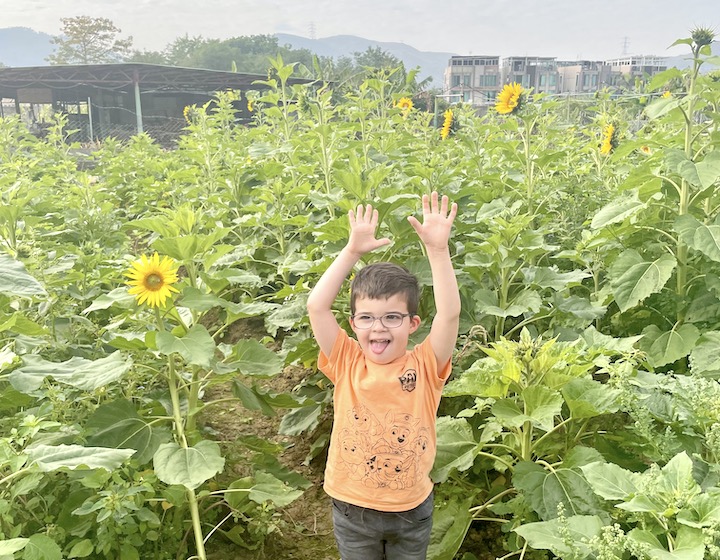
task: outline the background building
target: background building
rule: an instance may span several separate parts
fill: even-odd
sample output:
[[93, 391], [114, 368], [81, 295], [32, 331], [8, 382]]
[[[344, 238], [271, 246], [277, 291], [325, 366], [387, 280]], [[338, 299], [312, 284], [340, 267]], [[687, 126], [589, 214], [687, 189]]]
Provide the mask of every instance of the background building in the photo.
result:
[[458, 100], [477, 106], [493, 103], [502, 86], [502, 82], [498, 56], [452, 56], [445, 71], [444, 80], [444, 89], [447, 98]]

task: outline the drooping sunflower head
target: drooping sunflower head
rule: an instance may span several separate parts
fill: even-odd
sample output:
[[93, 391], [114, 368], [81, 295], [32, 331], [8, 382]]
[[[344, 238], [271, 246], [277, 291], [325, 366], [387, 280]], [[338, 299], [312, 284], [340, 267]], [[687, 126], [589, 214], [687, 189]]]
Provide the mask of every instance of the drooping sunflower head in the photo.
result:
[[520, 109], [524, 100], [525, 89], [519, 84], [514, 82], [505, 85], [498, 95], [495, 106], [496, 111], [501, 114], [512, 114]]
[[192, 117], [193, 113], [196, 109], [197, 108], [193, 105], [186, 105], [183, 110], [183, 115], [185, 119], [188, 124], [192, 124]]
[[610, 123], [603, 128], [602, 134], [602, 138], [600, 146], [600, 150], [601, 154], [606, 155], [611, 153], [613, 149], [617, 148], [618, 143], [617, 130], [614, 124]]
[[146, 303], [151, 307], [163, 307], [166, 299], [173, 293], [179, 291], [171, 285], [178, 281], [177, 268], [169, 257], [160, 258], [157, 252], [148, 258], [145, 254], [132, 263], [130, 269], [124, 274], [130, 279], [126, 282], [130, 286], [129, 293], [135, 295], [138, 304]]
[[453, 113], [452, 109], [448, 108], [444, 113], [444, 119], [440, 134], [443, 141], [456, 131], [457, 125], [455, 117]]
[[411, 112], [414, 107], [414, 104], [411, 98], [406, 97], [402, 97], [394, 103], [394, 106], [402, 111], [403, 116], [406, 117]]

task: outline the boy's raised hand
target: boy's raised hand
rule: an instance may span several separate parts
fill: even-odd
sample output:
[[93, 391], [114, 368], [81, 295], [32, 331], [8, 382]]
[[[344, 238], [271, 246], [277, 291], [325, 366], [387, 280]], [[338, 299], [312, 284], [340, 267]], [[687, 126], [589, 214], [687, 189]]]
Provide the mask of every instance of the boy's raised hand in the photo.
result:
[[423, 195], [422, 199], [423, 213], [423, 222], [421, 223], [413, 216], [409, 216], [408, 220], [428, 250], [442, 250], [447, 249], [453, 222], [457, 213], [457, 203], [449, 204], [449, 198], [443, 195], [440, 201], [439, 196], [437, 192], [433, 192], [431, 196]]
[[376, 239], [375, 234], [378, 223], [378, 211], [369, 204], [364, 207], [358, 204], [357, 211], [349, 210], [348, 215], [351, 229], [347, 247], [352, 252], [360, 256], [372, 251], [380, 247], [390, 244], [390, 239], [386, 238]]

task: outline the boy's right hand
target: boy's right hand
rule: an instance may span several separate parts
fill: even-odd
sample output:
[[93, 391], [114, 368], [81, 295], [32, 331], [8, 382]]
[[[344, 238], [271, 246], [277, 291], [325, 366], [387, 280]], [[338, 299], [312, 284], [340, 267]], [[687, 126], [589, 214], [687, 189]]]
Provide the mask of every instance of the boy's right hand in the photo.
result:
[[359, 257], [380, 247], [390, 244], [390, 239], [386, 238], [376, 239], [375, 234], [378, 223], [378, 211], [369, 204], [364, 207], [358, 204], [357, 211], [350, 210], [348, 214], [350, 225], [350, 235], [347, 245], [347, 249]]

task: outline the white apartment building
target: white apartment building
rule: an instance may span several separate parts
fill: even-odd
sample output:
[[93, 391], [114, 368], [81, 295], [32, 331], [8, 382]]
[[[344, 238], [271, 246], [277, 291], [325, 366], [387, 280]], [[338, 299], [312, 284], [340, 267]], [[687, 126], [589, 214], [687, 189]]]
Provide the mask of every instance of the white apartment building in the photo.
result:
[[547, 92], [548, 93], [554, 93], [558, 92], [558, 75], [556, 58], [552, 57], [526, 57], [511, 57], [503, 58], [501, 64], [501, 73], [504, 84], [511, 83], [518, 83], [527, 89], [532, 88], [535, 93]]
[[663, 57], [651, 56], [626, 56], [608, 60], [605, 63], [611, 66], [612, 71], [623, 75], [626, 80], [637, 77], [643, 78], [645, 74], [652, 76], [660, 72], [667, 70], [667, 59]]
[[558, 74], [559, 78], [558, 93], [592, 93], [614, 84], [614, 76], [610, 65], [601, 61], [558, 61]]
[[495, 99], [503, 84], [500, 73], [499, 56], [452, 56], [444, 73], [444, 96], [451, 102], [461, 101], [475, 106], [488, 105], [494, 103]]
[[630, 56], [604, 61], [557, 61], [555, 57], [504, 57], [484, 55], [480, 56], [452, 56], [445, 70], [444, 79], [444, 97], [450, 102], [465, 102], [477, 107], [494, 105], [498, 93], [506, 83], [518, 83], [536, 93], [546, 92], [551, 94], [568, 93], [572, 94], [591, 93], [613, 86], [628, 86], [638, 77], [652, 76], [667, 69], [667, 58], [653, 56]]

